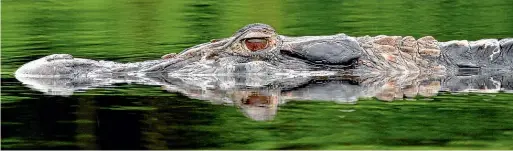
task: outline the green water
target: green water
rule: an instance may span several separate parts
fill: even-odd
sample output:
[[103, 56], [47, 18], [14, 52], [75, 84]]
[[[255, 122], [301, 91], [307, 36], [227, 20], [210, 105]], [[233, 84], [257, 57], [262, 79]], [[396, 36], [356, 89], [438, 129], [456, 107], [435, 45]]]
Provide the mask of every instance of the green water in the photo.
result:
[[475, 40], [479, 39], [513, 37], [513, 1], [495, 0], [400, 1], [396, 0], [359, 1], [355, 0], [339, 1], [265, 0], [221, 1], [155, 0], [108, 1], [100, 0], [48, 1], [2, 0], [1, 57], [2, 149], [513, 149], [513, 94], [459, 94], [443, 93], [430, 99], [404, 100], [383, 102], [372, 99], [363, 99], [354, 104], [339, 104], [328, 101], [291, 101], [280, 106], [276, 117], [271, 121], [255, 121], [246, 117], [234, 106], [216, 105], [203, 100], [190, 99], [180, 94], [165, 92], [160, 87], [128, 84], [77, 92], [67, 97], [43, 95], [24, 86], [12, 76], [12, 72], [26, 62], [54, 53], [67, 53], [80, 58], [100, 59], [127, 62], [155, 59], [169, 52], [179, 52], [184, 49], [213, 39], [227, 37], [244, 25], [256, 22], [266, 23], [274, 27], [280, 34], [294, 36], [345, 33], [352, 36], [375, 35], [410, 35], [416, 37], [431, 35], [441, 41], [457, 39]]

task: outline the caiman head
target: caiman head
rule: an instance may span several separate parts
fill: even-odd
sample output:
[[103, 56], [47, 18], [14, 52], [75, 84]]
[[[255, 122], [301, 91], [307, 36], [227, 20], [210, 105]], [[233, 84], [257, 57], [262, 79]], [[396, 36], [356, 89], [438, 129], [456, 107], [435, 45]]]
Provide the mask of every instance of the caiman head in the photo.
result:
[[431, 36], [422, 37], [417, 40], [410, 36], [403, 37], [399, 36], [387, 36], [383, 35], [375, 36], [351, 37], [344, 34], [325, 36], [315, 36], [289, 37], [280, 35], [269, 25], [257, 23], [248, 25], [240, 29], [231, 37], [201, 44], [185, 50], [162, 64], [153, 67], [148, 71], [164, 71], [174, 74], [229, 74], [252, 73], [270, 74], [283, 73], [307, 73], [324, 74], [377, 75], [381, 74], [398, 75], [416, 73], [425, 73], [442, 74], [446, 69], [447, 63], [441, 62], [441, 51], [438, 42]]
[[278, 35], [271, 26], [264, 24], [257, 23], [248, 25], [240, 29], [232, 37], [216, 40], [195, 46], [187, 49], [178, 54], [174, 55], [165, 62], [152, 67], [146, 71], [164, 71], [174, 74], [228, 74], [251, 73], [267, 74], [274, 73], [308, 72], [315, 71], [342, 71], [345, 69], [352, 68], [356, 61], [361, 55], [361, 49], [355, 39], [342, 34], [331, 36], [302, 37], [294, 38]]

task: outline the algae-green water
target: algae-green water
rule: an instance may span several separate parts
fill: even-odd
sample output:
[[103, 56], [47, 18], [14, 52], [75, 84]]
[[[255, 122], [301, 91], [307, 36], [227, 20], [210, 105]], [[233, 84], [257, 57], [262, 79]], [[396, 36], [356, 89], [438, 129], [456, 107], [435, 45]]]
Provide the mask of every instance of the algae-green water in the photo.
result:
[[156, 86], [125, 84], [75, 92], [70, 96], [50, 96], [26, 87], [13, 77], [13, 72], [23, 64], [49, 54], [66, 53], [76, 57], [124, 62], [130, 62], [154, 59], [171, 52], [179, 52], [184, 49], [213, 39], [227, 37], [246, 24], [258, 22], [272, 25], [279, 34], [292, 36], [325, 35], [344, 33], [351, 36], [378, 35], [395, 35], [420, 37], [430, 35], [441, 41], [513, 37], [513, 2], [502, 0], [445, 0], [435, 1], [393, 0], [345, 1], [269, 0], [216, 1], [210, 0], [195, 1], [183, 0], [79, 0], [69, 1], [47, 0], [3, 0], [1, 11], [1, 140], [1, 149], [513, 149], [513, 94], [503, 93], [488, 94], [476, 93], [441, 93], [433, 97], [385, 102], [363, 97], [354, 104], [343, 104], [325, 100], [291, 101], [280, 105], [275, 118], [269, 121], [256, 121], [246, 117], [234, 106], [213, 104], [208, 101], [192, 99], [179, 93], [169, 93]]

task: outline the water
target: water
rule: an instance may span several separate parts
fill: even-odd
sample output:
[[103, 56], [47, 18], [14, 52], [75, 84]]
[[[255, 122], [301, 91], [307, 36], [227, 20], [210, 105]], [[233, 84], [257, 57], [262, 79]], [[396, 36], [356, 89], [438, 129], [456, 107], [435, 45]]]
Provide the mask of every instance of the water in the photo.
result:
[[[13, 71], [26, 62], [54, 53], [69, 53], [75, 57], [130, 62], [154, 59], [171, 52], [178, 52], [194, 45], [218, 38], [227, 37], [246, 24], [260, 22], [272, 25], [280, 34], [294, 36], [345, 33], [352, 36], [375, 35], [410, 35], [416, 37], [431, 35], [441, 41], [457, 39], [475, 40], [479, 39], [513, 37], [513, 15], [512, 2], [499, 0], [435, 1], [326, 1], [321, 3], [312, 1], [275, 1], [271, 0], [249, 1], [160, 1], [156, 0], [124, 1], [83, 0], [73, 1], [12, 1], [4, 0], [2, 4], [2, 97], [2, 149], [513, 149], [513, 107], [512, 93], [437, 93], [429, 90], [439, 88], [437, 83], [418, 83], [417, 87], [422, 88], [428, 96], [385, 102], [370, 97], [353, 101], [335, 101], [339, 98], [319, 100], [314, 98], [338, 96], [336, 92], [329, 93], [323, 89], [316, 91], [304, 91], [300, 94], [276, 92], [274, 88], [231, 92], [227, 91], [208, 91], [195, 87], [181, 87], [182, 93], [170, 92], [169, 87], [121, 83], [76, 91], [71, 96], [51, 96], [23, 85], [12, 75]], [[268, 120], [257, 120], [244, 105], [216, 100], [223, 97], [236, 98], [242, 96], [252, 100], [275, 101], [276, 94], [281, 96], [269, 112]], [[347, 93], [356, 95], [368, 91], [346, 87]], [[313, 94], [304, 101], [294, 97], [303, 94]], [[349, 82], [343, 81], [335, 86], [355, 86]], [[219, 94], [203, 98], [207, 94]], [[318, 90], [311, 87], [305, 90]]]

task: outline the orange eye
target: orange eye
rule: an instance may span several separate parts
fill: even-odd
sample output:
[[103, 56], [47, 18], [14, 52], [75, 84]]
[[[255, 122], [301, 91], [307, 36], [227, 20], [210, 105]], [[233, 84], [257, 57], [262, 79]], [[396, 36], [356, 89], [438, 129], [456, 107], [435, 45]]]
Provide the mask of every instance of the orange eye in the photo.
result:
[[251, 51], [257, 51], [265, 49], [268, 47], [268, 40], [264, 38], [249, 38], [251, 39], [246, 39], [245, 38], [244, 43], [247, 49], [249, 49]]
[[271, 103], [271, 97], [267, 96], [263, 96], [251, 95], [252, 96], [248, 96], [244, 101], [243, 99], [243, 104], [252, 105], [264, 104], [267, 105]]

